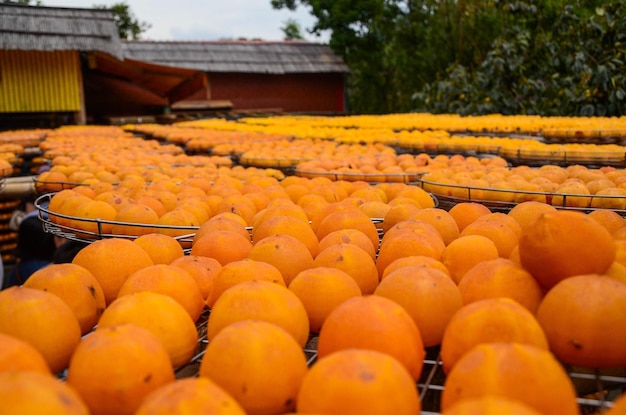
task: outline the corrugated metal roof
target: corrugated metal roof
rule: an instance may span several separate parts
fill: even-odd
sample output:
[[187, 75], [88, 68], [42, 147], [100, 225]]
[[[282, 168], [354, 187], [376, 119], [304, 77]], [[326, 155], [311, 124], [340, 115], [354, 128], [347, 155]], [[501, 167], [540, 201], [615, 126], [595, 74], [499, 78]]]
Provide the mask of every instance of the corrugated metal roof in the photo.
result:
[[6, 4], [0, 4], [0, 49], [11, 50], [39, 50], [44, 51], [63, 50], [96, 51], [104, 52], [121, 59], [123, 58], [123, 52], [113, 16], [110, 11], [93, 9], [60, 8], [36, 6], [22, 6]]
[[333, 53], [328, 45], [298, 41], [271, 42], [263, 41], [123, 41], [124, 56], [131, 59], [161, 65], [199, 70], [207, 72], [228, 72], [278, 74], [293, 73], [345, 73], [350, 71], [341, 58]]

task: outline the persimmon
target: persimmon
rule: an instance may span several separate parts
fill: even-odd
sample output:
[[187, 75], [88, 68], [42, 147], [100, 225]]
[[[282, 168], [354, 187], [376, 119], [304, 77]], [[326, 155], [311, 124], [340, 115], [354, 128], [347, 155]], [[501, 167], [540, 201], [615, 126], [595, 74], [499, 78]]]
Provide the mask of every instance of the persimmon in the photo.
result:
[[250, 239], [250, 234], [243, 219], [234, 213], [224, 212], [210, 218], [207, 222], [201, 224], [195, 233], [193, 239], [193, 243], [203, 236], [213, 231], [222, 230], [233, 231], [240, 234], [245, 238]]
[[288, 331], [302, 347], [307, 343], [310, 331], [307, 312], [299, 298], [288, 288], [272, 282], [252, 280], [240, 283], [224, 291], [212, 307], [207, 329], [207, 336], [210, 340], [226, 327], [234, 322], [251, 319], [261, 320], [276, 324]]
[[531, 274], [517, 263], [505, 258], [498, 258], [478, 263], [465, 274], [458, 285], [464, 304], [468, 304], [482, 299], [504, 297], [513, 299], [535, 314], [543, 297], [543, 290]]
[[286, 287], [284, 279], [280, 271], [274, 266], [269, 263], [261, 261], [256, 261], [248, 258], [238, 261], [234, 261], [222, 266], [213, 279], [213, 287], [209, 296], [206, 302], [209, 307], [212, 307], [223, 292], [229, 288], [237, 284], [245, 281], [258, 280], [273, 282]]
[[297, 413], [327, 413], [349, 415], [377, 415], [385, 413], [399, 415], [413, 415], [420, 412], [421, 406], [415, 382], [406, 369], [398, 360], [385, 353], [373, 350], [357, 349], [345, 349], [333, 353], [318, 360], [304, 377], [297, 399]]
[[345, 228], [330, 233], [320, 240], [318, 246], [318, 252], [320, 252], [331, 245], [339, 243], [351, 243], [357, 245], [368, 253], [375, 260], [378, 246], [372, 245], [370, 238], [360, 230], [351, 228]]
[[610, 415], [622, 415], [626, 414], [626, 393], [622, 393], [614, 402], [614, 404], [612, 408], [608, 409], [605, 413], [605, 414]]
[[565, 279], [558, 283], [546, 294], [537, 311], [537, 319], [545, 332], [551, 349], [557, 358], [563, 362], [579, 366], [595, 368], [622, 367], [626, 365], [626, 307], [626, 284], [605, 276], [593, 275], [580, 275]]
[[57, 215], [52, 215], [52, 219], [60, 226], [75, 229], [76, 223], [75, 219], [77, 216], [77, 212], [81, 205], [93, 202], [94, 200], [78, 193], [72, 191], [72, 195], [65, 197], [59, 205], [57, 210], [51, 212], [59, 214]]
[[370, 218], [358, 209], [348, 209], [330, 213], [325, 216], [314, 229], [319, 241], [330, 233], [338, 230], [347, 228], [360, 230], [368, 236], [374, 247], [378, 247], [379, 243], [379, 236], [376, 227]]
[[261, 223], [270, 218], [278, 216], [287, 216], [295, 218], [307, 223], [309, 220], [304, 209], [300, 205], [293, 203], [286, 203], [270, 205], [264, 209], [257, 212], [253, 219], [252, 224], [253, 229], [258, 228], [261, 224]]
[[519, 242], [519, 238], [515, 230], [504, 223], [496, 221], [491, 221], [483, 219], [495, 214], [495, 212], [482, 217], [465, 227], [459, 236], [479, 235], [490, 239], [495, 245], [498, 251], [499, 257], [508, 258], [515, 247]]
[[188, 272], [195, 280], [205, 301], [208, 299], [213, 289], [215, 276], [222, 267], [220, 263], [216, 259], [204, 256], [190, 255], [186, 255], [176, 259], [170, 263], [170, 265], [179, 267]]
[[459, 237], [460, 231], [457, 223], [453, 216], [447, 211], [440, 208], [431, 207], [420, 210], [413, 215], [412, 214], [412, 219], [422, 220], [434, 226], [440, 234], [446, 246], [453, 240]]
[[626, 222], [623, 217], [616, 212], [612, 210], [606, 209], [597, 209], [589, 212], [588, 216], [596, 220], [600, 223], [612, 234], [626, 226]]
[[42, 354], [36, 348], [26, 341], [11, 335], [0, 333], [0, 373], [14, 371], [32, 371], [44, 374], [52, 374], [47, 362]]
[[526, 201], [515, 205], [508, 213], [508, 215], [514, 218], [519, 224], [523, 232], [543, 213], [556, 211], [555, 207], [548, 204], [535, 201]]
[[195, 231], [201, 224], [193, 214], [187, 210], [180, 208], [174, 208], [161, 215], [155, 226], [155, 231], [172, 237], [180, 240], [184, 248], [188, 248], [190, 244], [189, 241], [182, 241], [182, 239], [191, 239]]
[[497, 396], [485, 395], [472, 399], [465, 399], [453, 405], [441, 413], [443, 415], [499, 415], [503, 414], [512, 415], [540, 415], [542, 414], [526, 404], [519, 401]]
[[458, 287], [448, 275], [438, 269], [413, 265], [409, 265], [400, 268], [390, 273], [383, 279], [375, 290], [374, 294], [391, 299], [405, 308], [414, 321], [418, 328], [425, 347], [435, 346], [440, 344], [445, 330], [451, 318], [464, 304]]
[[458, 238], [445, 247], [441, 255], [441, 262], [445, 265], [454, 281], [458, 284], [469, 270], [482, 261], [496, 259], [499, 257], [499, 252], [494, 242], [485, 236], [479, 235], [466, 235]]
[[576, 415], [580, 413], [573, 384], [563, 367], [549, 351], [531, 345], [512, 342], [510, 343], [480, 343], [465, 353], [447, 375], [441, 399], [441, 411], [445, 412], [457, 404], [467, 400], [488, 396], [500, 397], [521, 402], [543, 414], [551, 414]]
[[[111, 303], [104, 312], [99, 322], [97, 330], [121, 324], [133, 324], [145, 328], [158, 337], [162, 343], [170, 358], [173, 367], [179, 367], [189, 362], [195, 353], [198, 339], [198, 334], [194, 322], [184, 308], [174, 299], [166, 295], [148, 291], [144, 291], [122, 296]], [[145, 317], [150, 314], [150, 318]]]
[[302, 242], [307, 248], [313, 257], [317, 256], [319, 242], [318, 238], [307, 221], [290, 216], [273, 216], [264, 220], [252, 229], [252, 240], [253, 244], [266, 237], [276, 234], [284, 234], [292, 236]]
[[439, 260], [432, 257], [420, 255], [411, 255], [413, 256], [402, 257], [397, 259], [387, 266], [381, 277], [381, 281], [385, 279], [389, 274], [397, 270], [406, 266], [415, 266], [432, 269], [437, 269], [450, 277], [450, 273], [446, 266]]
[[143, 400], [149, 393], [166, 384], [174, 381], [174, 371], [168, 354], [158, 337], [145, 328], [130, 324], [123, 324], [110, 327], [98, 329], [81, 341], [73, 355], [68, 368], [67, 383], [75, 389], [89, 407], [90, 413], [96, 415], [103, 414], [134, 414]]
[[407, 311], [400, 305], [394, 301], [378, 295], [368, 295], [364, 296], [353, 297], [345, 301], [329, 313], [320, 331], [317, 351], [320, 359], [338, 351], [353, 348], [359, 348], [379, 351], [394, 357], [405, 366], [413, 379], [417, 380], [421, 374], [425, 352], [419, 329]]
[[392, 200], [397, 198], [404, 197], [412, 199], [419, 203], [422, 208], [433, 208], [435, 203], [433, 199], [430, 194], [423, 189], [417, 186], [405, 186], [404, 189], [400, 190], [395, 196]]
[[154, 264], [149, 255], [138, 245], [129, 240], [120, 238], [110, 238], [95, 241], [90, 244], [79, 251], [71, 263], [81, 266], [91, 272], [102, 288], [107, 305], [117, 297], [119, 290], [127, 278], [133, 273], [138, 270]]
[[76, 264], [66, 263], [64, 264], [53, 264], [35, 271], [25, 282], [23, 287], [38, 289], [55, 294], [69, 306], [79, 323], [82, 335], [88, 333], [97, 323], [106, 306], [103, 290], [96, 278], [85, 268]]
[[37, 176], [37, 187], [46, 192], [58, 192], [63, 190], [70, 186], [69, 180], [66, 174], [62, 172], [58, 171], [47, 171], [42, 173]]
[[155, 197], [146, 194], [135, 199], [135, 204], [142, 205], [150, 208], [154, 212], [156, 213], [157, 217], [159, 217], [165, 213], [166, 213], [165, 207], [161, 201]]
[[140, 269], [129, 276], [120, 288], [117, 298], [130, 294], [145, 291], [149, 291], [166, 295], [178, 302], [187, 312], [194, 322], [199, 318], [205, 305], [205, 303], [199, 288], [194, 278], [183, 269], [172, 265], [156, 264]]
[[169, 415], [177, 413], [181, 414], [185, 413], [182, 408], [189, 409], [189, 414], [220, 415], [246, 415], [245, 411], [232, 396], [214, 382], [204, 376], [178, 379], [159, 388], [150, 393], [143, 401], [134, 415]]
[[278, 325], [260, 320], [242, 320], [225, 327], [211, 339], [203, 356], [199, 371], [200, 376], [209, 378], [231, 395], [244, 409], [249, 415], [275, 413], [281, 413], [295, 409], [297, 395], [302, 381], [308, 370], [306, 359], [301, 347], [291, 334]]
[[152, 208], [143, 204], [138, 204], [129, 204], [121, 208], [116, 214], [111, 229], [111, 233], [114, 235], [126, 235], [130, 236], [141, 235], [154, 232], [154, 227], [149, 226], [158, 222], [159, 216]]
[[361, 290], [355, 279], [345, 272], [340, 269], [332, 267], [320, 267], [322, 266], [308, 269], [301, 272], [292, 280], [288, 287], [302, 302], [306, 310], [309, 320], [311, 332], [318, 333], [327, 317], [329, 313], [346, 300], [350, 298], [362, 295]]
[[584, 183], [576, 181], [566, 181], [557, 188], [552, 198], [552, 205], [562, 207], [569, 207], [586, 208], [590, 206], [592, 198], [590, 192]]
[[313, 257], [310, 251], [302, 241], [288, 234], [274, 234], [266, 237], [256, 242], [252, 247], [248, 256], [252, 260], [265, 262], [270, 264], [279, 270], [287, 286], [297, 274], [306, 269], [313, 267]]
[[441, 356], [444, 371], [449, 374], [459, 359], [477, 344], [493, 342], [514, 342], [528, 344], [548, 351], [548, 342], [541, 326], [533, 314], [514, 300], [507, 298], [493, 298], [475, 302], [465, 305], [456, 312], [449, 321], [442, 338], [441, 345]]
[[184, 251], [180, 243], [176, 239], [171, 236], [154, 232], [152, 233], [147, 233], [139, 236], [132, 241], [137, 244], [147, 252], [154, 264], [163, 264], [168, 265], [176, 259], [184, 256]]
[[381, 244], [376, 262], [376, 267], [380, 277], [384, 274], [386, 267], [396, 260], [403, 257], [418, 255], [431, 257], [437, 260], [440, 260], [445, 247], [444, 243], [440, 236], [434, 237], [430, 234], [421, 230], [412, 229], [408, 229], [392, 234], [393, 227], [389, 233], [385, 235]]
[[0, 374], [0, 398], [3, 414], [35, 414], [44, 412], [53, 415], [89, 415], [90, 411], [84, 401], [74, 388], [50, 375], [31, 371], [8, 371]]
[[398, 223], [408, 220], [412, 219], [414, 215], [423, 208], [420, 206], [416, 206], [412, 204], [408, 203], [402, 203], [400, 204], [392, 205], [392, 207], [388, 210], [383, 219], [382, 228], [385, 233]]
[[519, 242], [519, 249], [521, 265], [533, 275], [544, 289], [549, 289], [563, 279], [576, 275], [597, 273], [602, 274], [609, 268], [616, 256], [616, 250], [615, 243], [610, 233], [598, 222], [582, 213], [573, 211], [557, 211], [542, 214], [523, 234]]
[[250, 255], [253, 246], [248, 236], [247, 238], [235, 231], [225, 230], [217, 230], [208, 233], [193, 242], [190, 253], [191, 255], [206, 256], [216, 259], [223, 266], [231, 262], [242, 260]]
[[379, 282], [379, 278], [375, 262], [368, 253], [356, 245], [347, 243], [341, 243], [328, 246], [316, 256], [311, 267], [329, 267], [338, 269], [343, 271], [353, 278], [364, 295], [373, 293]]
[[56, 295], [42, 290], [20, 286], [15, 286], [4, 290], [0, 291], [0, 332], [20, 339], [28, 343], [41, 353], [53, 373], [57, 373], [66, 368], [71, 357], [81, 338], [81, 331], [78, 321], [69, 306]]

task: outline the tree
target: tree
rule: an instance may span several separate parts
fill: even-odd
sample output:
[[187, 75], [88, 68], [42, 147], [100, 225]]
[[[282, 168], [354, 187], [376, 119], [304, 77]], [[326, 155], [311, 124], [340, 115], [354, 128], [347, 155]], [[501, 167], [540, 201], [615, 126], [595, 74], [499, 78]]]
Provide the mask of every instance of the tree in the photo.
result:
[[139, 39], [140, 35], [151, 27], [149, 23], [138, 20], [134, 15], [127, 4], [123, 2], [117, 3], [110, 6], [102, 5], [94, 5], [94, 9], [102, 9], [109, 10], [113, 13], [115, 22], [118, 29], [118, 32], [121, 39], [132, 39], [134, 40]]
[[622, 115], [626, 109], [626, 67], [623, 60], [626, 55], [626, 6], [619, 0], [271, 0], [272, 7], [293, 9], [306, 6], [317, 20], [310, 32], [331, 31], [329, 45], [351, 68], [347, 81], [349, 107], [356, 113], [378, 113], [418, 111], [482, 114], [491, 112], [551, 115]]
[[382, 113], [410, 111], [413, 105], [412, 95], [426, 85], [437, 80], [440, 73], [453, 62], [475, 66], [491, 43], [495, 34], [500, 29], [493, 8], [494, 0], [270, 0], [274, 8], [285, 8], [293, 10], [301, 6], [310, 8], [312, 14], [317, 20], [310, 32], [316, 34], [330, 30], [330, 47], [342, 57], [351, 70], [347, 83], [350, 106], [355, 112]]
[[281, 28], [284, 34], [284, 40], [303, 40], [304, 36], [302, 35], [300, 25], [293, 19], [288, 19]]
[[[471, 68], [461, 65], [451, 65], [439, 80], [415, 95], [417, 108], [432, 112], [454, 112], [462, 114], [485, 114], [489, 113], [585, 116], [616, 116], [626, 114], [626, 67], [623, 62], [626, 51], [626, 6], [621, 1], [599, 6], [590, 1], [594, 9], [567, 6], [551, 10], [531, 8], [517, 9], [517, 17], [499, 37], [495, 38], [480, 67]], [[509, 5], [515, 2], [502, 2]]]

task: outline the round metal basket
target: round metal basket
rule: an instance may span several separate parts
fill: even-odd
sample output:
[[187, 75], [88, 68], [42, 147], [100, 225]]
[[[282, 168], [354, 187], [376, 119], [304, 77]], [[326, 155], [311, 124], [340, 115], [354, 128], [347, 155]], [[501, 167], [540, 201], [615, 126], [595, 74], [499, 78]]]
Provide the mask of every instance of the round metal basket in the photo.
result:
[[[51, 199], [55, 193], [46, 193], [39, 196], [35, 201], [35, 206], [38, 210], [38, 215], [42, 222], [45, 231], [54, 235], [67, 239], [88, 243], [101, 239], [108, 238], [116, 238], [135, 239], [147, 229], [154, 230], [154, 232], [169, 231], [168, 234], [175, 233], [178, 235], [172, 236], [179, 241], [183, 246], [190, 246], [196, 232], [200, 228], [197, 226], [180, 226], [153, 224], [145, 224], [77, 217], [49, 211], [48, 207]], [[131, 231], [127, 234], [116, 234], [105, 231], [114, 225], [119, 225], [129, 229], [137, 228], [143, 230], [134, 234]], [[59, 219], [64, 219], [69, 224], [61, 223], [59, 223]], [[71, 226], [70, 224], [77, 224], [80, 226]]]
[[508, 211], [520, 203], [527, 201], [537, 201], [549, 204], [558, 209], [578, 210], [585, 212], [601, 209], [611, 209], [622, 216], [626, 217], [626, 209], [620, 207], [626, 205], [626, 196], [557, 193], [500, 189], [434, 182], [418, 177], [418, 185], [428, 192], [434, 195], [442, 208], [449, 208], [460, 202], [474, 202], [483, 204], [493, 211]]

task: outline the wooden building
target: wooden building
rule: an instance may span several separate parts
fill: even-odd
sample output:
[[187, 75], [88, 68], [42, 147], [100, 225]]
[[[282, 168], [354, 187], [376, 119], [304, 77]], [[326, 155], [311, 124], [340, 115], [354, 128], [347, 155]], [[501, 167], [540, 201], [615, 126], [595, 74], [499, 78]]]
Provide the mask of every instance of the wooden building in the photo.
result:
[[272, 110], [303, 113], [343, 113], [345, 109], [344, 77], [349, 69], [326, 45], [304, 42], [224, 41], [172, 42], [120, 41], [112, 12], [104, 10], [15, 5], [0, 3], [0, 129], [31, 127], [53, 127], [65, 124], [105, 123], [115, 118], [120, 122], [134, 122], [139, 118], [151, 123], [150, 116], [158, 116], [189, 104], [208, 106], [212, 103], [228, 103], [227, 108], [235, 110]]
[[129, 59], [180, 68], [200, 70], [207, 74], [208, 87], [193, 96], [193, 100], [231, 100], [234, 110], [273, 109], [293, 113], [345, 113], [345, 79], [348, 69], [340, 57], [334, 54], [327, 45], [298, 41], [198, 41], [188, 42], [170, 41], [166, 42], [130, 41], [123, 43], [124, 55]]
[[173, 102], [187, 97], [206, 85], [206, 76], [199, 70], [159, 66], [151, 63], [126, 61], [112, 12], [106, 10], [48, 7], [0, 4], [0, 128], [33, 127], [52, 127], [64, 124], [83, 124], [87, 122], [101, 123], [111, 116], [133, 116], [137, 114], [160, 113]]
[[121, 60], [123, 53], [112, 13], [107, 11], [87, 9], [49, 8], [0, 4], [0, 123], [10, 126], [22, 124], [67, 123], [84, 123], [86, 117], [81, 62], [81, 52], [99, 52]]

